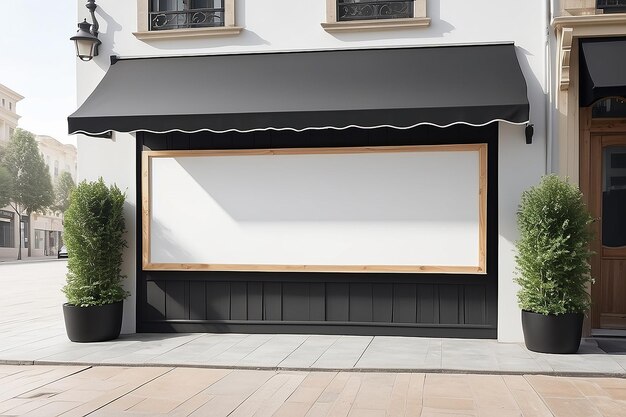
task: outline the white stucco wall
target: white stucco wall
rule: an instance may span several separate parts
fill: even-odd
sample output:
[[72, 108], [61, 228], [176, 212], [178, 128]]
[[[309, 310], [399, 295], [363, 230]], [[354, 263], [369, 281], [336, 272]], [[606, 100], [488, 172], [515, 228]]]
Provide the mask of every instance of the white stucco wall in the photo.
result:
[[[101, 54], [91, 62], [77, 62], [78, 105], [91, 93], [108, 68], [110, 55], [129, 56], [154, 56], [348, 48], [515, 42], [521, 67], [527, 81], [531, 112], [531, 122], [535, 124], [534, 144], [525, 145], [524, 128], [501, 124], [499, 160], [499, 275], [499, 341], [521, 341], [522, 337], [515, 295], [516, 289], [511, 280], [514, 263], [513, 243], [516, 237], [515, 212], [521, 191], [538, 180], [545, 171], [546, 149], [545, 135], [546, 53], [546, 1], [522, 2], [514, 0], [501, 0], [496, 4], [491, 0], [477, 0], [469, 2], [454, 0], [428, 1], [428, 15], [432, 20], [430, 27], [422, 28], [329, 34], [320, 27], [326, 16], [326, 2], [322, 0], [275, 0], [271, 2], [236, 0], [236, 24], [245, 28], [241, 35], [212, 38], [140, 41], [131, 33], [137, 30], [136, 1], [99, 0], [96, 14], [100, 23]], [[136, 222], [134, 136], [127, 134], [115, 134], [115, 141], [80, 137], [78, 141], [79, 179], [95, 179], [101, 175], [109, 183], [115, 182], [127, 192], [127, 227], [132, 231]], [[135, 285], [134, 233], [129, 233], [124, 272], [129, 276], [128, 287], [134, 293]], [[123, 332], [134, 331], [135, 313], [133, 298], [126, 303]], [[89, 14], [81, 0], [76, 3], [80, 21]], [[459, 72], [464, 64], [459, 61]]]

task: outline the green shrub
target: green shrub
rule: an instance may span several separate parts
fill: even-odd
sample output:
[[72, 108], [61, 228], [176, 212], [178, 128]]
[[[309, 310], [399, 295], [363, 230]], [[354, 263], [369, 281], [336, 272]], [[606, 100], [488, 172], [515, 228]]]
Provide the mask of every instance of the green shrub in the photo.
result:
[[108, 304], [123, 300], [129, 295], [123, 288], [121, 270], [122, 252], [127, 243], [123, 236], [125, 229], [123, 214], [125, 195], [114, 185], [108, 188], [101, 178], [95, 182], [82, 182], [71, 192], [70, 203], [64, 217], [64, 239], [69, 253], [67, 283], [63, 289], [69, 304], [82, 307]]
[[571, 312], [585, 312], [590, 305], [590, 298], [587, 292], [587, 286], [591, 281], [589, 260], [591, 255], [589, 244], [592, 236], [589, 225], [593, 221], [584, 204], [581, 193], [577, 188], [554, 175], [544, 177], [539, 185], [523, 192], [518, 213], [518, 224], [520, 232], [520, 238], [516, 245], [518, 252], [516, 259], [518, 267], [516, 281], [521, 287], [518, 293], [519, 304], [522, 309], [542, 314], [561, 314]]

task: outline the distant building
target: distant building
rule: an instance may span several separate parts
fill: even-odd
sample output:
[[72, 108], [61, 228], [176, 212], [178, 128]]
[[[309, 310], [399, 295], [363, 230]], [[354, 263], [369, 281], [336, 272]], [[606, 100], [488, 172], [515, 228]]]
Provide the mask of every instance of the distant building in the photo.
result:
[[18, 102], [25, 98], [16, 92], [1, 84], [0, 85], [0, 143], [4, 143], [8, 141], [16, 128], [20, 117], [17, 113], [16, 107]]
[[62, 172], [69, 172], [72, 176], [72, 178], [76, 179], [77, 167], [77, 150], [75, 146], [71, 144], [64, 144], [49, 136], [43, 135], [37, 135], [36, 140], [38, 144], [39, 150], [49, 168], [50, 176], [54, 185], [55, 182]]
[[[6, 145], [17, 126], [20, 117], [17, 113], [17, 103], [24, 98], [24, 97], [0, 83], [0, 146]], [[16, 221], [16, 214], [11, 207], [0, 207], [0, 258], [7, 257], [12, 257], [17, 255], [17, 249], [16, 242], [19, 231], [19, 222]]]
[[[17, 228], [22, 227], [22, 257], [26, 257], [28, 246], [32, 241], [31, 256], [35, 257], [56, 255], [62, 243], [62, 233], [63, 227], [62, 216], [50, 211], [43, 213], [32, 213], [29, 219], [26, 215], [18, 222], [17, 215], [11, 206], [0, 207], [0, 258], [17, 258], [18, 242], [21, 231]], [[77, 151], [75, 146], [70, 144], [64, 144], [49, 136], [39, 135], [36, 138], [39, 150], [49, 168], [50, 175], [53, 185], [62, 172], [69, 172], [75, 181], [77, 174]], [[0, 146], [6, 145], [16, 128], [20, 117], [16, 112], [16, 103], [25, 97], [0, 84]], [[28, 221], [32, 222], [31, 234], [27, 237]]]
[[[33, 245], [31, 249], [31, 256], [47, 256], [56, 255], [62, 244], [62, 239], [63, 223], [61, 214], [50, 211], [44, 213], [32, 213], [30, 220], [32, 224], [30, 240]], [[64, 144], [49, 136], [41, 135], [37, 135], [36, 140], [38, 144], [39, 150], [48, 166], [53, 186], [60, 175], [64, 172], [69, 172], [74, 180], [76, 179], [77, 161], [77, 151], [75, 146], [70, 144]]]

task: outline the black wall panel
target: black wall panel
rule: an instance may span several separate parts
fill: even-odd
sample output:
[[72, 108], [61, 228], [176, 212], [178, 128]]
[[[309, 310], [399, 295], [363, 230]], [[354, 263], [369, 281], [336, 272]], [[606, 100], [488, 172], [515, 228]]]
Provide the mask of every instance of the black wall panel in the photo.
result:
[[[370, 146], [457, 143], [488, 143], [488, 188], [487, 275], [358, 273], [259, 272], [143, 271], [141, 267], [141, 243], [138, 248], [137, 292], [138, 296], [137, 327], [140, 332], [202, 331], [223, 332], [363, 334], [496, 338], [497, 309], [497, 124], [479, 128], [456, 126], [444, 129], [424, 127], [401, 131], [390, 129], [295, 132], [267, 132], [214, 134], [208, 133], [187, 134], [175, 133], [161, 135], [137, 133], [137, 159], [139, 168], [141, 150], [200, 149], [228, 149], [285, 147]], [[136, 236], [141, 241], [141, 215]]]

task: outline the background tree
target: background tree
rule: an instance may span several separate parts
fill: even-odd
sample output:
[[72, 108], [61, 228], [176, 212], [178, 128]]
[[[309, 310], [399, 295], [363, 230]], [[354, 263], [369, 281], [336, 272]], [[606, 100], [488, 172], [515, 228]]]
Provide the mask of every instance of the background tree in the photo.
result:
[[[18, 216], [18, 221], [24, 213], [30, 218], [31, 213], [46, 209], [54, 204], [54, 193], [48, 167], [39, 152], [37, 143], [33, 134], [25, 130], [17, 128], [5, 151], [3, 159], [3, 164], [8, 170], [13, 180], [13, 184], [10, 204]], [[22, 235], [20, 226], [18, 250], [18, 260], [21, 259], [21, 247]], [[27, 235], [31, 235], [30, 231], [32, 223], [29, 219]], [[32, 242], [28, 244], [28, 256], [31, 252]]]
[[69, 206], [69, 201], [71, 193], [76, 187], [76, 185], [70, 173], [64, 170], [59, 176], [56, 181], [54, 190], [55, 194], [55, 202], [52, 208], [55, 211], [59, 212], [62, 216]]
[[13, 179], [11, 175], [7, 169], [1, 164], [1, 158], [0, 160], [0, 208], [9, 205], [12, 194], [13, 184]]

